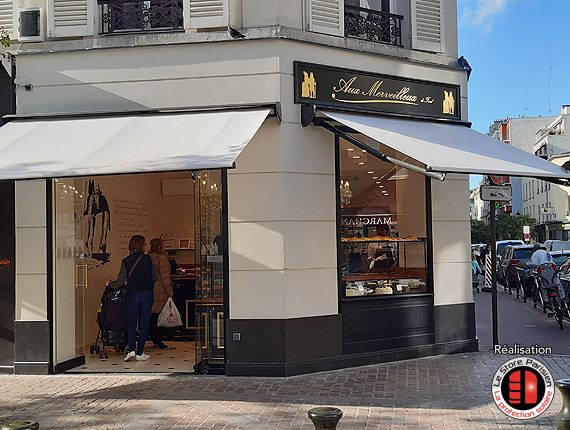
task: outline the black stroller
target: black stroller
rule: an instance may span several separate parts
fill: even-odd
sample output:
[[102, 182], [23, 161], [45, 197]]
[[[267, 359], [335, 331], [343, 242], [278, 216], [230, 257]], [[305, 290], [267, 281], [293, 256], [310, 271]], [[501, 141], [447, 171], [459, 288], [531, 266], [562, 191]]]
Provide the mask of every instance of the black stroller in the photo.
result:
[[124, 352], [128, 341], [128, 319], [127, 296], [125, 288], [113, 289], [107, 286], [101, 300], [101, 305], [97, 315], [97, 322], [99, 326], [99, 330], [95, 344], [90, 347], [90, 354], [98, 353], [101, 359], [108, 358], [106, 347], [112, 347], [118, 352]]

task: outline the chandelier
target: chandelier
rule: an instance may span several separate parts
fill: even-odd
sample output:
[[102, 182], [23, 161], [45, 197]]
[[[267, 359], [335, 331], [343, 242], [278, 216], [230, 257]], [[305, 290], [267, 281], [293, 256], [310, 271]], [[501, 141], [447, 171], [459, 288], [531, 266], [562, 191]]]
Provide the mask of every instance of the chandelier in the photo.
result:
[[350, 189], [349, 182], [347, 181], [341, 180], [340, 185], [341, 208], [343, 208], [349, 205], [350, 205], [352, 195], [352, 191]]

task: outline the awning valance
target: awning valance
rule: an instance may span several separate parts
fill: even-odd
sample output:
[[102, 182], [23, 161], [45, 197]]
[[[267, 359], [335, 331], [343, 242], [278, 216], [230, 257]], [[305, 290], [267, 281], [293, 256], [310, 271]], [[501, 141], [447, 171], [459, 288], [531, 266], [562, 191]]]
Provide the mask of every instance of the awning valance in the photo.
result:
[[323, 112], [327, 117], [352, 129], [424, 164], [429, 172], [504, 175], [570, 181], [570, 173], [561, 167], [485, 135], [462, 125], [367, 116], [342, 113]]
[[150, 172], [231, 168], [236, 159], [263, 123], [270, 110], [262, 109], [188, 113], [177, 113], [144, 115], [32, 120], [14, 120], [0, 128], [0, 179], [25, 179]]

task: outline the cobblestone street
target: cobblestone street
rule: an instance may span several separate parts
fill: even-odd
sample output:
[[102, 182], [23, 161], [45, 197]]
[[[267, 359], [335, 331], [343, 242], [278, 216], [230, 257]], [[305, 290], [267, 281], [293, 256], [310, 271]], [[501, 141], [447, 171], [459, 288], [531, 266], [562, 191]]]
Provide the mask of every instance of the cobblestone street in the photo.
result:
[[[123, 374], [86, 375], [70, 374], [45, 376], [1, 375], [0, 380], [2, 387], [0, 418], [2, 423], [24, 419], [38, 421], [41, 429], [234, 429], [314, 429], [306, 414], [313, 406], [336, 406], [345, 412], [338, 429], [408, 429], [412, 428], [463, 429], [556, 428], [556, 417], [562, 406], [562, 397], [557, 391], [551, 407], [537, 419], [524, 421], [508, 418], [496, 406], [491, 395], [491, 380], [500, 365], [512, 357], [485, 352], [432, 357], [286, 378]], [[555, 380], [570, 377], [570, 356], [552, 355], [535, 357], [547, 365]]]

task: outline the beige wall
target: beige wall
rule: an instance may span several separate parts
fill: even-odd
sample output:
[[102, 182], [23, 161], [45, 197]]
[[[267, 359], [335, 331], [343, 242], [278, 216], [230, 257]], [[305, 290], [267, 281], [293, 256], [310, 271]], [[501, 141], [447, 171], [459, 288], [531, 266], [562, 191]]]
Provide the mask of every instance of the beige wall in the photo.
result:
[[228, 182], [230, 229], [230, 317], [234, 319], [245, 318], [289, 318], [337, 314], [336, 229], [334, 174], [334, 139], [330, 133], [312, 128], [302, 129], [298, 123], [285, 122], [280, 125], [273, 119], [269, 118], [236, 161], [236, 169], [229, 171]]
[[46, 182], [41, 180], [33, 181], [17, 181], [15, 186], [16, 208], [16, 319], [30, 321], [47, 319], [47, 255], [46, 202]]
[[468, 175], [462, 175], [448, 174], [444, 182], [432, 180], [433, 214], [434, 281], [435, 305], [442, 305], [472, 302], [470, 239], [469, 204], [469, 190]]

